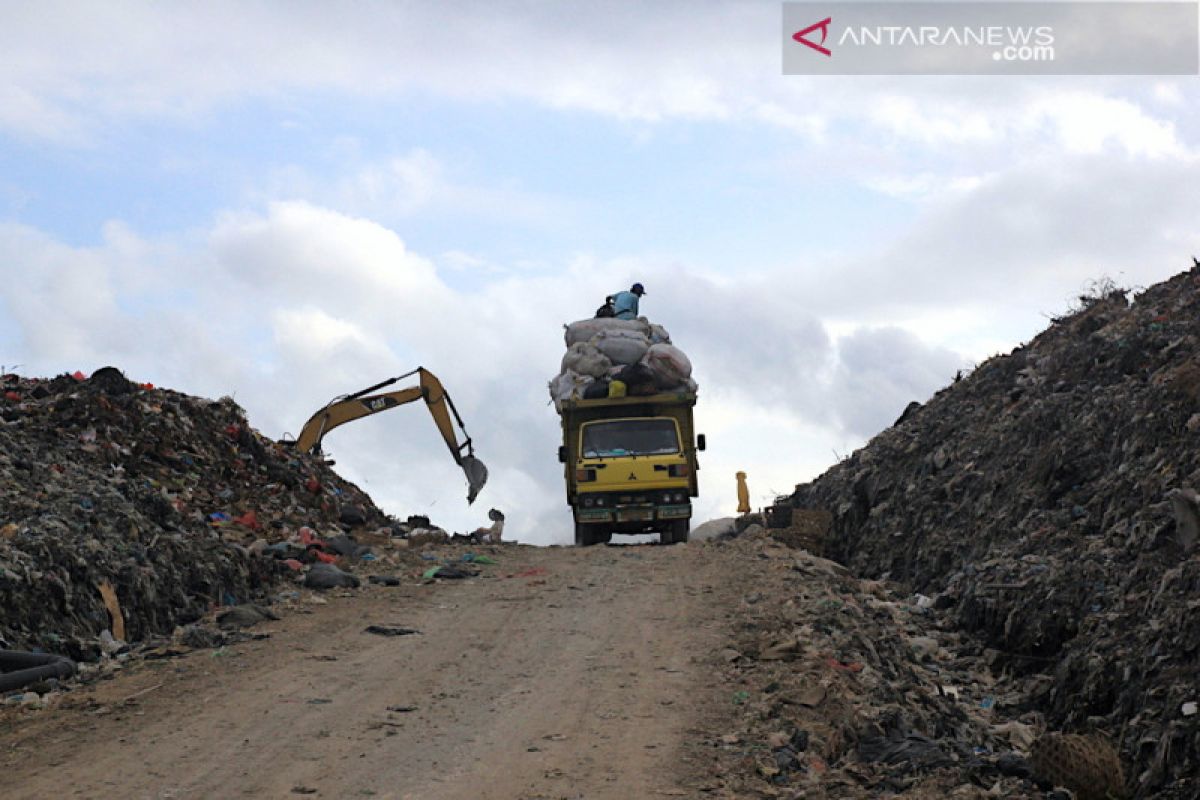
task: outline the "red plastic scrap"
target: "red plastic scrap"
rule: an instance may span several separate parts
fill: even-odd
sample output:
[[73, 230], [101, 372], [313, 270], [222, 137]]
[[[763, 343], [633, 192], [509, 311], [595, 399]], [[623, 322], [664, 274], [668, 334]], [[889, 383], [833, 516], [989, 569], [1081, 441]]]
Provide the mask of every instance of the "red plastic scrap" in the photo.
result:
[[322, 562], [332, 564], [336, 562], [337, 557], [314, 547], [309, 550], [315, 557], [317, 559]]
[[294, 571], [301, 571], [304, 565], [298, 560], [293, 558], [283, 559], [282, 563], [284, 564]]
[[231, 439], [237, 440], [241, 432], [240, 426], [235, 423], [230, 423], [224, 430], [225, 434]]
[[262, 526], [258, 519], [255, 510], [250, 510], [239, 516], [234, 518], [232, 522], [254, 530], [259, 530]]
[[6, 399], [7, 399], [13, 402], [18, 402], [21, 400], [21, 396], [18, 392], [12, 391], [6, 391], [4, 395]]
[[78, 381], [83, 381], [87, 379], [87, 375], [78, 370], [73, 373], [71, 377]]

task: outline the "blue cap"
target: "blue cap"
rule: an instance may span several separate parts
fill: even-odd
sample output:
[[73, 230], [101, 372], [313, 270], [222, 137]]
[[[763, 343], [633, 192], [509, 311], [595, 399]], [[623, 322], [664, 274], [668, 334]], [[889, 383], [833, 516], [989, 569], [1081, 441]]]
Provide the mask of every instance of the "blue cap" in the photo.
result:
[[645, 294], [644, 286], [640, 283], [634, 283], [631, 288], [631, 292], [640, 296]]

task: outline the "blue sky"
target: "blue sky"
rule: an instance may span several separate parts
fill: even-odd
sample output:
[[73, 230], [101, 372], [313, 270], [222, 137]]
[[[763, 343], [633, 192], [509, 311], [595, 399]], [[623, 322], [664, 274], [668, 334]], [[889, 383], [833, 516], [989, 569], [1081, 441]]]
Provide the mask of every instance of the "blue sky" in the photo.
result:
[[444, 378], [493, 472], [482, 510], [465, 507], [459, 478], [420, 408], [400, 411], [342, 430], [331, 444], [341, 468], [395, 514], [427, 511], [460, 531], [484, 523], [487, 504], [505, 508], [511, 531], [528, 542], [566, 541], [571, 533], [554, 452], [558, 430], [545, 390], [562, 354], [561, 324], [590, 314], [604, 296], [639, 279], [649, 288], [643, 311], [692, 356], [701, 390], [700, 422], [710, 439], [698, 516], [732, 512], [735, 470], [746, 470], [756, 504], [813, 476], [949, 381], [956, 370], [1029, 339], [1096, 277], [1145, 286], [1191, 265], [1200, 195], [1196, 78], [810, 78], [780, 75], [778, 3], [747, 2], [390, 4], [259, 3], [55, 5], [7, 9], [0, 36], [0, 363], [36, 376], [116, 364], [135, 377], [204, 396], [234, 395], [268, 436], [292, 431], [325, 400], [423, 364]]
[[[99, 243], [104, 222], [117, 218], [147, 236], [170, 235], [204, 223], [226, 208], [254, 207], [279, 192], [298, 192], [322, 203], [321, 188], [335, 185], [347, 172], [421, 152], [438, 163], [447, 180], [522, 200], [505, 210], [499, 198], [408, 208], [402, 203], [379, 203], [373, 211], [404, 231], [406, 242], [422, 253], [463, 251], [495, 263], [560, 262], [579, 252], [653, 253], [719, 269], [736, 269], [741, 265], [792, 267], [807, 254], [883, 242], [914, 216], [910, 205], [869, 187], [840, 179], [786, 132], [751, 124], [712, 122], [629, 123], [584, 111], [553, 111], [519, 99], [501, 103], [441, 100], [414, 93], [386, 101], [304, 94], [279, 103], [244, 102], [197, 120], [152, 120], [104, 130], [85, 146], [67, 148], [40, 141], [6, 141], [0, 151], [0, 174], [6, 175], [5, 215], [79, 247]], [[864, 230], [864, 213], [874, 222]]]

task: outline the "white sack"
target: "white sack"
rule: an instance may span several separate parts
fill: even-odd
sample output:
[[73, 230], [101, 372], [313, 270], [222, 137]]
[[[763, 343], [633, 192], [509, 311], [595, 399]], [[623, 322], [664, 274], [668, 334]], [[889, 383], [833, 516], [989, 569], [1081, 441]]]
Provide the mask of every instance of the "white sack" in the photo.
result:
[[677, 386], [686, 382], [690, 379], [692, 368], [689, 358], [678, 348], [669, 344], [655, 344], [648, 348], [642, 361], [655, 372], [659, 379], [660, 388]]
[[568, 348], [579, 342], [588, 342], [602, 332], [611, 331], [620, 331], [633, 332], [648, 337], [650, 333], [650, 326], [644, 319], [626, 320], [611, 318], [595, 318], [575, 322], [565, 326], [565, 343]]
[[580, 342], [571, 346], [563, 358], [561, 368], [564, 373], [568, 371], [595, 378], [607, 376], [613, 365], [611, 360], [590, 343]]
[[551, 398], [554, 402], [556, 409], [561, 409], [561, 405], [565, 400], [580, 399], [584, 388], [594, 380], [590, 377], [569, 371], [565, 371], [550, 382], [549, 387]]
[[590, 341], [598, 350], [610, 359], [613, 364], [633, 365], [639, 362], [646, 355], [650, 345], [647, 336], [637, 332], [620, 330], [602, 331]]

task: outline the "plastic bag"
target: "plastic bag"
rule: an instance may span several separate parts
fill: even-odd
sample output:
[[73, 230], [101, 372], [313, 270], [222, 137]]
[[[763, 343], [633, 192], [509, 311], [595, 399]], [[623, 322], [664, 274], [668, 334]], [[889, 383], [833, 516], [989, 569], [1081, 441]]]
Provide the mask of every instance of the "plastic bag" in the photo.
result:
[[550, 382], [549, 387], [551, 398], [554, 402], [556, 409], [561, 409], [562, 402], [573, 399], [580, 399], [585, 388], [594, 380], [590, 377], [569, 371], [565, 371]]
[[625, 320], [613, 318], [595, 318], [575, 322], [565, 326], [565, 343], [568, 348], [577, 343], [588, 342], [602, 332], [611, 331], [623, 331], [637, 333], [647, 337], [650, 333], [650, 325], [643, 320]]
[[614, 364], [632, 365], [641, 361], [646, 354], [650, 345], [647, 337], [639, 332], [620, 330], [601, 331], [590, 342]]
[[582, 395], [582, 399], [596, 399], [605, 398], [610, 396], [610, 381], [605, 379], [595, 381], [584, 388]]
[[611, 360], [590, 343], [581, 342], [572, 345], [563, 358], [561, 367], [563, 372], [571, 371], [579, 374], [597, 378], [606, 376], [613, 365]]
[[656, 344], [649, 347], [643, 359], [643, 363], [654, 371], [659, 387], [664, 389], [685, 383], [690, 378], [692, 366], [687, 356], [680, 349], [669, 344]]

